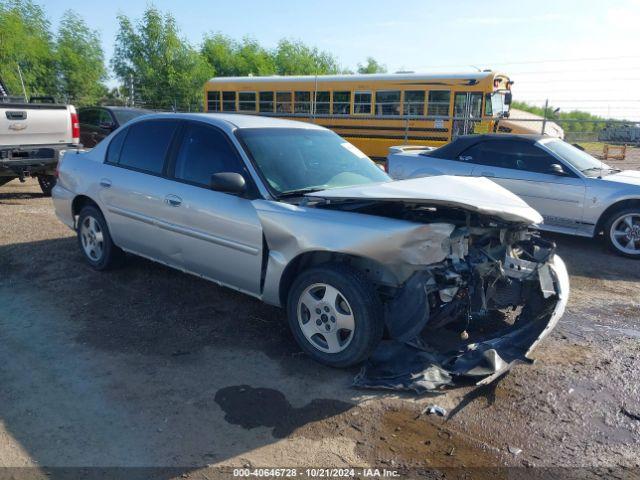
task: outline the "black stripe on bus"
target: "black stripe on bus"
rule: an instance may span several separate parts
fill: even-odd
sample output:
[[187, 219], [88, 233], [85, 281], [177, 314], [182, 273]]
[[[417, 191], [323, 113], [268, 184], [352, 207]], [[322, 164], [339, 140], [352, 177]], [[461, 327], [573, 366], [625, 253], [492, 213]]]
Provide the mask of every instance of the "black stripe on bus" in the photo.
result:
[[411, 135], [406, 136], [402, 135], [378, 135], [356, 134], [350, 134], [346, 133], [342, 135], [346, 138], [362, 138], [364, 139], [368, 138], [375, 139], [392, 139], [405, 140], [403, 139], [412, 140], [420, 140], [437, 141], [441, 141], [448, 142], [448, 137], [419, 136]]
[[[386, 131], [395, 130], [403, 131], [406, 129], [401, 126], [396, 127], [388, 126], [364, 126], [360, 125], [356, 126], [342, 125], [330, 125], [319, 123], [316, 124], [326, 128], [335, 129], [343, 129], [366, 130], [382, 130]], [[446, 133], [449, 131], [448, 128], [421, 128], [409, 127], [407, 130], [410, 132], [427, 132]]]

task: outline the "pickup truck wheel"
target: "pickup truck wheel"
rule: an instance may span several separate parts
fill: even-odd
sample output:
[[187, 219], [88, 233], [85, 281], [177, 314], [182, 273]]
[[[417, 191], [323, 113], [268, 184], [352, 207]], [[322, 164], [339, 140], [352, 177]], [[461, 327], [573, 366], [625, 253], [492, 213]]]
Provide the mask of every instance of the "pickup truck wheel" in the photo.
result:
[[631, 208], [614, 212], [607, 221], [604, 228], [605, 238], [610, 249], [616, 253], [629, 258], [640, 259], [640, 208]]
[[89, 265], [96, 270], [106, 270], [116, 265], [121, 259], [123, 253], [118, 247], [114, 245], [109, 232], [107, 224], [102, 214], [99, 209], [93, 206], [86, 206], [81, 210], [78, 221], [77, 234], [79, 244]]
[[383, 333], [383, 323], [381, 303], [371, 283], [361, 272], [347, 265], [333, 264], [313, 268], [304, 271], [294, 280], [288, 296], [287, 309], [289, 325], [298, 344], [311, 357], [321, 363], [335, 367], [346, 367], [360, 363], [370, 355], [381, 340]]
[[37, 179], [44, 196], [49, 197], [51, 196], [52, 190], [55, 185], [57, 180], [55, 176], [51, 175], [37, 175]]

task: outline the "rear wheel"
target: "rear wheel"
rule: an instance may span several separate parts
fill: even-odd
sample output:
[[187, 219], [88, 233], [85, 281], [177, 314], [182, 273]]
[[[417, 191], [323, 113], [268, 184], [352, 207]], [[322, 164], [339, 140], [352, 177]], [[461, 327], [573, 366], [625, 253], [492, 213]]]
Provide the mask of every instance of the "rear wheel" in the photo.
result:
[[615, 212], [611, 215], [604, 228], [605, 238], [610, 249], [619, 254], [631, 258], [640, 259], [640, 208], [630, 208]]
[[337, 367], [346, 367], [362, 362], [371, 354], [382, 338], [383, 330], [382, 306], [373, 286], [361, 272], [347, 265], [333, 264], [312, 268], [303, 272], [295, 279], [289, 293], [287, 306], [289, 323], [295, 338], [300, 346], [309, 356], [326, 365]]
[[98, 208], [94, 206], [86, 206], [81, 210], [78, 221], [77, 233], [79, 244], [89, 265], [96, 270], [106, 270], [117, 265], [123, 256], [123, 252], [118, 247], [113, 244], [106, 222], [102, 214]]
[[52, 190], [55, 185], [57, 180], [55, 176], [51, 175], [37, 175], [37, 179], [41, 189], [44, 195], [48, 197], [51, 196]]

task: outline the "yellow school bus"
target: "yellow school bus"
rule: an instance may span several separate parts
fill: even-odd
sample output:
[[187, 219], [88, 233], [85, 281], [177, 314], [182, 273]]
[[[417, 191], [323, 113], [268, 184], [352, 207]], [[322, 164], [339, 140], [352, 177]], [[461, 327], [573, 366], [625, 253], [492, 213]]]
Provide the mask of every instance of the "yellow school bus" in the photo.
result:
[[353, 75], [239, 77], [220, 77], [209, 80], [204, 87], [205, 111], [266, 115], [310, 122], [332, 129], [374, 159], [385, 158], [390, 146], [406, 144], [438, 146], [450, 141], [458, 135], [507, 130], [499, 127], [499, 121], [507, 116], [511, 99], [511, 80], [506, 75], [491, 71], [463, 74], [428, 74], [408, 73]]

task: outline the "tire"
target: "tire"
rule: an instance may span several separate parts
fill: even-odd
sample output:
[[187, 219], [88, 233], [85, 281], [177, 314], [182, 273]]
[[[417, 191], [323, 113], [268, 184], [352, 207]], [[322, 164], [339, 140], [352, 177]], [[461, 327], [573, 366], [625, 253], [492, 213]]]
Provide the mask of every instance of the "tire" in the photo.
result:
[[51, 197], [52, 190], [55, 185], [57, 181], [56, 177], [52, 175], [37, 175], [37, 179], [41, 189], [45, 197]]
[[310, 357], [319, 362], [332, 367], [347, 367], [360, 363], [370, 356], [382, 338], [384, 328], [381, 303], [372, 284], [365, 275], [350, 266], [341, 264], [329, 264], [302, 271], [294, 281], [288, 295], [287, 310], [289, 325], [298, 344]]
[[619, 210], [615, 212], [609, 217], [604, 226], [604, 235], [608, 248], [612, 251], [627, 258], [640, 259], [640, 207]]
[[78, 243], [88, 264], [94, 269], [100, 271], [109, 269], [118, 265], [123, 257], [123, 253], [113, 242], [110, 235], [108, 227], [103, 215], [97, 207], [91, 205], [83, 207], [79, 216], [77, 230]]

